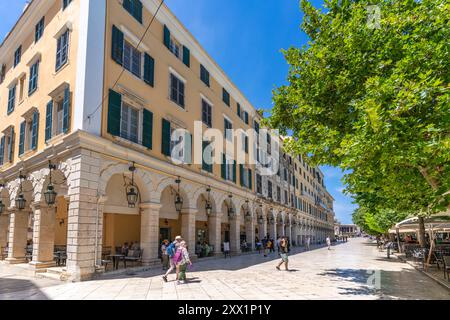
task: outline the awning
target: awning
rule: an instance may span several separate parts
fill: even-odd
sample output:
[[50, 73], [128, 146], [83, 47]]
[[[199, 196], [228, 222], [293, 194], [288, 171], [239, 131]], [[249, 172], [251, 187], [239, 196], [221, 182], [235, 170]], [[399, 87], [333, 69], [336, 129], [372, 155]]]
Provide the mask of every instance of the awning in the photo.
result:
[[[426, 232], [430, 231], [437, 232], [450, 232], [450, 213], [441, 213], [425, 218], [424, 222], [425, 224], [425, 228]], [[414, 233], [419, 230], [418, 217], [413, 217], [404, 220], [398, 223], [394, 227], [389, 230], [389, 233], [397, 233], [397, 229], [399, 233]]]

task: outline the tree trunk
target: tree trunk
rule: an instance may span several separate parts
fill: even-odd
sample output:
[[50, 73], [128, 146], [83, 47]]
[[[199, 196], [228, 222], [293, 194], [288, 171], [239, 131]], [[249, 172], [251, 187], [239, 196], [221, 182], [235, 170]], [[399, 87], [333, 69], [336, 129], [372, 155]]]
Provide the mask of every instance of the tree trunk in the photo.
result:
[[429, 265], [430, 267], [431, 258], [434, 250], [435, 244], [434, 246], [435, 241], [435, 237], [432, 230], [430, 230], [430, 235], [429, 235], [431, 240], [430, 241], [430, 248], [427, 260], [427, 262], [425, 266], [425, 270], [428, 270]]
[[423, 248], [427, 247], [426, 246], [425, 231], [424, 217], [419, 216], [418, 218], [419, 228], [418, 237], [419, 245]]

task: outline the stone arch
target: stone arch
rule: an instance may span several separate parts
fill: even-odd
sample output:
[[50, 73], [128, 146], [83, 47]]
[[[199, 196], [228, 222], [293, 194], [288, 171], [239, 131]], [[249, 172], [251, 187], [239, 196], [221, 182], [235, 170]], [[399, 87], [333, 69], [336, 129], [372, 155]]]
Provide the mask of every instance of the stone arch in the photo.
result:
[[[111, 179], [115, 175], [124, 175], [131, 178], [131, 173], [129, 170], [130, 165], [128, 164], [121, 163], [108, 166], [108, 167], [101, 171], [99, 180], [98, 189], [100, 195], [106, 195], [106, 190], [107, 186]], [[152, 178], [150, 174], [141, 168], [137, 168], [135, 172], [135, 180], [140, 192], [141, 198], [141, 202], [145, 203], [151, 201], [151, 190], [148, 186], [152, 186]]]
[[[180, 191], [183, 195], [183, 208], [190, 208], [193, 204], [194, 206], [197, 199], [195, 196], [196, 190], [192, 184], [190, 183], [183, 182], [183, 179], [181, 179], [180, 187]], [[172, 187], [177, 191], [178, 186], [175, 182], [176, 178], [172, 177], [164, 177], [156, 182], [155, 189], [153, 193], [153, 197], [154, 201], [160, 201], [162, 194], [168, 187]]]
[[[36, 202], [41, 202], [45, 201], [44, 194], [50, 181], [50, 168], [44, 168], [32, 174], [32, 180], [34, 191], [34, 198]], [[67, 177], [65, 172], [57, 168], [56, 170], [52, 170], [52, 183], [58, 196], [63, 196], [68, 195], [69, 186]]]

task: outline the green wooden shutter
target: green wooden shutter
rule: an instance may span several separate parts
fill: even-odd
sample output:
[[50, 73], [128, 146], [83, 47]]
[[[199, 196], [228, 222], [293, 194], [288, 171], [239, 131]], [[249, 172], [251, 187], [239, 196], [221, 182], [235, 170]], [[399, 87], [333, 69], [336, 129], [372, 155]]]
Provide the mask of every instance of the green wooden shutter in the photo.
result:
[[146, 53], [145, 52], [144, 59], [144, 81], [149, 85], [153, 87], [154, 87], [154, 71], [155, 63], [153, 58]]
[[108, 133], [114, 136], [120, 136], [121, 109], [122, 99], [120, 94], [110, 89], [109, 92], [108, 118]]
[[237, 103], [237, 114], [240, 118], [241, 116], [241, 107], [239, 103]]
[[37, 147], [38, 139], [39, 121], [39, 114], [38, 112], [34, 112], [33, 116], [32, 125], [31, 144], [31, 150], [35, 150]]
[[115, 26], [113, 24], [112, 35], [112, 59], [120, 65], [122, 66], [123, 64], [123, 55], [124, 37], [123, 33]]
[[9, 143], [9, 162], [11, 162], [13, 161], [14, 145], [15, 137], [15, 133], [14, 128], [11, 128], [10, 138]]
[[0, 165], [1, 167], [4, 163], [4, 159], [5, 143], [5, 138], [7, 137], [3, 136], [0, 141]]
[[187, 47], [183, 46], [183, 63], [188, 67], [190, 67], [190, 51]]
[[164, 25], [164, 44], [169, 50], [170, 46], [170, 35], [171, 37], [170, 31], [166, 25]]
[[245, 185], [244, 180], [244, 169], [243, 164], [239, 164], [240, 180], [240, 185], [243, 186]]
[[247, 125], [249, 124], [249, 116], [248, 112], [245, 112], [244, 115], [244, 120]]
[[237, 169], [236, 162], [237, 161], [233, 160], [233, 182], [236, 183], [237, 179]]
[[146, 109], [144, 109], [143, 114], [143, 125], [142, 129], [143, 145], [149, 149], [152, 149], [152, 145], [153, 125], [153, 113]]
[[134, 2], [134, 10], [133, 15], [139, 23], [143, 24], [142, 23], [142, 16], [143, 6], [140, 0], [133, 0]]
[[24, 121], [20, 124], [20, 128], [19, 145], [19, 155], [22, 155], [24, 153], [25, 133], [26, 122]]
[[248, 169], [249, 181], [248, 189], [249, 188], [251, 191], [252, 189], [252, 170], [250, 169]]
[[212, 173], [213, 169], [212, 159], [212, 155], [211, 153], [208, 157], [208, 164], [205, 160], [205, 156], [204, 156], [206, 148], [210, 145], [210, 142], [206, 141], [203, 141], [202, 146], [202, 169], [211, 173]]
[[192, 164], [192, 136], [189, 132], [185, 132], [184, 139], [184, 160], [185, 164]]
[[66, 133], [69, 131], [70, 125], [70, 88], [71, 87], [67, 86], [64, 91], [63, 110], [63, 132]]
[[53, 113], [53, 101], [51, 101], [47, 104], [46, 111], [46, 116], [45, 135], [45, 140], [46, 142], [52, 138], [52, 131]]
[[222, 178], [226, 180], [226, 157], [224, 153], [222, 156], [222, 157], [221, 174]]
[[162, 141], [161, 150], [162, 154], [167, 156], [171, 156], [171, 152], [170, 148], [171, 144], [171, 127], [170, 122], [164, 119], [162, 119]]

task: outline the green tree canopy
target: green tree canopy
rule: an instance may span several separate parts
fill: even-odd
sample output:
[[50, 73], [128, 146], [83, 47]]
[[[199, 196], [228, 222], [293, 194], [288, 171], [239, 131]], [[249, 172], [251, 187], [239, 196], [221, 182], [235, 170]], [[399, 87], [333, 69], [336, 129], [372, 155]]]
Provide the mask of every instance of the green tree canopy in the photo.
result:
[[[445, 209], [449, 202], [450, 172], [450, 2], [442, 0], [326, 0], [324, 9], [316, 9], [307, 0], [301, 0], [301, 7], [305, 15], [302, 28], [310, 38], [308, 45], [300, 48], [293, 47], [283, 52], [289, 65], [288, 85], [282, 86], [274, 91], [274, 107], [268, 122], [270, 126], [280, 129], [282, 133], [292, 132], [292, 137], [287, 144], [288, 150], [300, 154], [308, 154], [312, 165], [333, 165], [349, 171], [345, 178], [348, 192], [355, 195], [356, 202], [376, 216], [387, 211], [427, 214]], [[377, 25], [371, 24], [369, 5], [376, 5], [381, 15]]]

